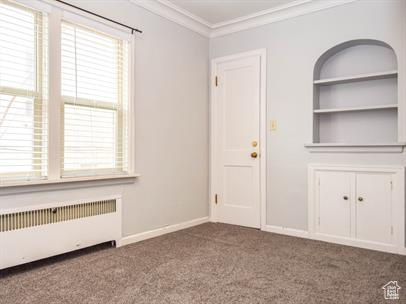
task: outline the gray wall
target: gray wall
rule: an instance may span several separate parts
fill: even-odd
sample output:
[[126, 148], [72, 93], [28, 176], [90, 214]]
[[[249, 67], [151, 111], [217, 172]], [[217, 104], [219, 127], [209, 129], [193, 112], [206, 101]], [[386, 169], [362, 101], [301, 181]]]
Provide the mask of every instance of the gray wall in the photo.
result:
[[[312, 141], [312, 81], [314, 64], [322, 53], [335, 45], [348, 40], [367, 38], [385, 41], [393, 47], [398, 56], [400, 67], [399, 82], [404, 84], [405, 66], [405, 49], [406, 37], [404, 20], [406, 12], [405, 7], [401, 7], [401, 0], [359, 0], [359, 1], [249, 30], [212, 39], [210, 43], [210, 57], [214, 58], [260, 48], [267, 48], [267, 95], [268, 121], [275, 118], [278, 122], [278, 131], [267, 131], [268, 154], [267, 183], [267, 224], [299, 229], [307, 229], [307, 163], [314, 163], [391, 165], [396, 164], [406, 165], [405, 153], [391, 154], [354, 154], [342, 153], [328, 154], [310, 153], [303, 145]], [[405, 105], [403, 85], [400, 103]]]
[[[0, 189], [0, 208], [7, 208], [66, 200], [83, 199], [112, 194], [123, 194], [123, 235], [129, 235], [206, 216], [208, 212], [208, 57], [209, 40], [195, 33], [123, 0], [110, 1], [96, 0], [92, 1], [70, 0], [74, 4], [144, 30], [136, 39], [136, 104], [135, 115], [136, 171], [142, 175], [135, 183], [99, 182], [82, 183], [74, 185], [25, 187], [18, 189], [19, 194], [10, 194], [10, 189]], [[406, 31], [401, 34], [401, 21], [406, 19], [400, 6], [401, 0], [360, 0], [356, 2], [246, 31], [212, 39], [210, 43], [210, 54], [211, 58], [259, 48], [267, 48], [268, 62], [268, 81], [267, 85], [268, 119], [278, 119], [278, 131], [268, 133], [268, 224], [301, 229], [307, 229], [307, 166], [308, 162], [356, 164], [406, 164], [406, 154], [311, 154], [302, 146], [311, 140], [312, 76], [314, 62], [325, 50], [337, 44], [350, 39], [367, 38], [383, 40], [390, 44], [397, 52], [402, 68], [400, 78], [403, 82], [405, 71], [405, 43]]]
[[144, 33], [138, 34], [136, 39], [135, 120], [135, 154], [136, 172], [142, 175], [134, 183], [122, 184], [116, 182], [112, 185], [102, 182], [80, 183], [80, 189], [78, 185], [24, 187], [19, 189], [19, 194], [7, 195], [11, 189], [0, 189], [0, 208], [7, 208], [66, 200], [83, 199], [112, 194], [123, 194], [123, 236], [129, 235], [206, 216], [208, 215], [208, 54], [209, 43], [208, 39], [174, 23], [150, 13], [124, 0], [112, 1], [97, 0], [93, 1], [70, 0], [72, 3], [105, 16], [142, 29]]

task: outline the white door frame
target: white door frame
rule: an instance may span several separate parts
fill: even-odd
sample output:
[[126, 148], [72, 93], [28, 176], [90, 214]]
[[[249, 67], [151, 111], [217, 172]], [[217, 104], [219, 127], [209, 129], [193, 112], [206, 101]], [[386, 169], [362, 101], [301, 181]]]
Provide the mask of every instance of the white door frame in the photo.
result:
[[218, 64], [229, 61], [247, 57], [258, 56], [260, 57], [260, 160], [260, 215], [260, 224], [261, 230], [264, 230], [266, 225], [266, 176], [267, 144], [266, 139], [267, 123], [266, 90], [266, 78], [267, 74], [266, 67], [266, 49], [259, 49], [251, 51], [239, 53], [222, 57], [215, 58], [211, 60], [211, 71], [210, 94], [210, 147], [209, 170], [209, 216], [211, 222], [217, 222], [217, 217], [215, 207], [215, 197], [213, 180], [212, 175], [214, 171], [214, 147], [215, 131], [213, 118], [214, 116], [214, 106], [216, 103], [216, 94], [214, 94], [215, 86], [215, 81], [217, 73], [217, 68]]

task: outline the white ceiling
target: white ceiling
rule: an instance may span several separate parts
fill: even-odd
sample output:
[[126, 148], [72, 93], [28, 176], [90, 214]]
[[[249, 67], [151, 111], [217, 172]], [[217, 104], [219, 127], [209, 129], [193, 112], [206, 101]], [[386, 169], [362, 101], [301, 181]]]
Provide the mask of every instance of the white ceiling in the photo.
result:
[[171, 3], [212, 24], [220, 23], [234, 19], [257, 13], [264, 10], [275, 9], [294, 3], [299, 1], [295, 0], [169, 0]]

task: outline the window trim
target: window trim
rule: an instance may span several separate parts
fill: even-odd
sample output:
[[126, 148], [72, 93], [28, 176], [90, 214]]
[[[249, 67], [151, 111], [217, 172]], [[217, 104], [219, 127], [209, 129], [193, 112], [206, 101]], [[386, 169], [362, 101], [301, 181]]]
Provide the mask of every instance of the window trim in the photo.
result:
[[[96, 20], [91, 16], [87, 16], [82, 13], [63, 8], [60, 4], [50, 5], [34, 0], [14, 0], [15, 2], [24, 6], [29, 10], [40, 11], [48, 13], [48, 78], [48, 100], [54, 102], [48, 102], [48, 152], [47, 176], [41, 179], [33, 179], [15, 180], [17, 179], [4, 180], [0, 182], [0, 188], [9, 187], [40, 185], [91, 181], [110, 180], [129, 179], [141, 176], [134, 172], [134, 163], [135, 159], [134, 150], [134, 84], [134, 63], [135, 37], [129, 33], [110, 26], [102, 20]], [[86, 172], [70, 171], [63, 172], [63, 139], [64, 135], [63, 130], [64, 123], [63, 112], [64, 105], [67, 98], [61, 95], [61, 26], [63, 21], [70, 22], [80, 25], [119, 39], [128, 41], [128, 78], [127, 125], [127, 151], [121, 151], [127, 154], [127, 172], [112, 173], [112, 171], [105, 173], [100, 170], [100, 174], [83, 174]], [[99, 107], [109, 106], [100, 101]], [[32, 92], [34, 98], [38, 98], [38, 93]], [[120, 111], [120, 107], [114, 110]], [[81, 101], [86, 102], [85, 98]], [[87, 173], [92, 172], [90, 169]], [[24, 91], [25, 95], [28, 91]]]
[[[61, 160], [61, 177], [64, 178], [72, 176], [97, 176], [103, 172], [110, 173], [116, 171], [118, 173], [125, 168], [123, 168], [124, 161], [123, 160], [124, 152], [123, 121], [125, 120], [123, 108], [124, 103], [123, 94], [123, 72], [125, 68], [123, 64], [123, 60], [119, 59], [124, 57], [124, 47], [123, 38], [115, 36], [90, 27], [81, 23], [74, 23], [70, 20], [65, 19], [65, 13], [62, 17], [61, 24], [65, 24], [73, 27], [76, 32], [76, 28], [95, 33], [98, 35], [117, 41], [116, 49], [117, 53], [117, 83], [118, 91], [116, 103], [110, 102], [93, 100], [85, 98], [61, 95], [63, 105], [61, 111], [62, 118], [65, 118], [65, 106], [67, 105], [83, 107], [88, 107], [94, 109], [113, 111], [116, 118], [116, 134], [115, 148], [116, 153], [114, 161], [116, 166], [111, 168], [95, 169], [73, 170], [65, 170], [64, 157], [64, 152]], [[62, 123], [61, 130], [62, 134], [61, 135], [64, 139], [64, 123]], [[62, 146], [66, 143], [62, 140], [61, 144]], [[128, 66], [126, 70], [130, 71], [130, 66]], [[65, 152], [63, 147], [60, 148]], [[130, 48], [127, 49], [130, 53]], [[95, 172], [97, 174], [90, 174]]]

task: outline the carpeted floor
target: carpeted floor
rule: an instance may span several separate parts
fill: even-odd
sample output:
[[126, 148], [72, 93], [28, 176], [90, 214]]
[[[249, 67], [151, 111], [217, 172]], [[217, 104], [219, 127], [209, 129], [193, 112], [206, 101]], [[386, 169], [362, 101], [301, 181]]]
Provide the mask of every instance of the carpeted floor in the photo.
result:
[[401, 287], [401, 300], [388, 300], [389, 304], [406, 303], [406, 257], [268, 233], [252, 229], [229, 225], [209, 223], [116, 249], [104, 245], [10, 269], [0, 273], [0, 303], [14, 304], [87, 303], [226, 303], [279, 303], [283, 304], [298, 303], [308, 304], [317, 303], [363, 303], [385, 303], [381, 287], [389, 281], [396, 279]]

